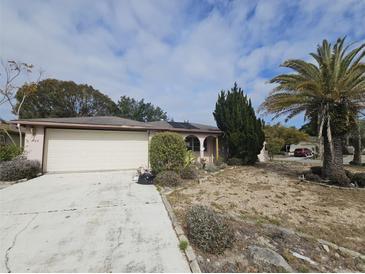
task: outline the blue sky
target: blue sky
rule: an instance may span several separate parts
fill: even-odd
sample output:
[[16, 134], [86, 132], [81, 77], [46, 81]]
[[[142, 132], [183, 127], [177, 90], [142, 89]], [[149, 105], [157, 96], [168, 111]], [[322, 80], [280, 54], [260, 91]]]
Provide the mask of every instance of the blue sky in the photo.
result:
[[[89, 84], [116, 100], [122, 95], [142, 98], [162, 107], [174, 120], [187, 120], [204, 123], [215, 124], [212, 114], [219, 90], [231, 88], [235, 80], [252, 99], [256, 108], [272, 88], [267, 82], [273, 75], [286, 71], [278, 66], [287, 58], [300, 58], [311, 60], [308, 55], [325, 38], [333, 41], [346, 34], [348, 41], [365, 42], [365, 0], [316, 0], [210, 1], [167, 0], [103, 1], [92, 0], [56, 1], [35, 1], [1, 0], [0, 5], [0, 57], [4, 60], [13, 59], [30, 63], [45, 71], [43, 78], [55, 78]], [[12, 118], [8, 109], [2, 106], [0, 110], [0, 117]], [[300, 117], [286, 124], [300, 126], [304, 120]], [[271, 117], [264, 117], [268, 122]]]

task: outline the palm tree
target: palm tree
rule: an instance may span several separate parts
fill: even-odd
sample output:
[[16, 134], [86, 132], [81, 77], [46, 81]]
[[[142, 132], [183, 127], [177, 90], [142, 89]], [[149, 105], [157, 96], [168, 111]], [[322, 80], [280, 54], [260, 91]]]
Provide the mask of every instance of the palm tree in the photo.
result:
[[326, 39], [317, 48], [317, 52], [310, 54], [317, 63], [312, 63], [297, 59], [285, 61], [282, 66], [294, 70], [293, 74], [282, 74], [275, 77], [269, 82], [278, 84], [265, 100], [261, 107], [269, 113], [275, 114], [274, 118], [284, 115], [289, 119], [303, 112], [306, 119], [317, 125], [319, 139], [324, 148], [322, 175], [339, 184], [347, 185], [351, 182], [346, 175], [343, 165], [342, 145], [345, 136], [355, 124], [357, 115], [365, 108], [365, 63], [361, 61], [365, 56], [365, 43], [351, 50], [352, 43], [344, 47], [345, 38], [341, 38], [332, 46]]
[[363, 143], [363, 139], [365, 139], [365, 120], [362, 120], [358, 119], [356, 125], [353, 129], [350, 134], [351, 143], [354, 147], [354, 154], [353, 159], [350, 163], [354, 165], [362, 165], [362, 155], [361, 157], [362, 152], [362, 148], [365, 143]]

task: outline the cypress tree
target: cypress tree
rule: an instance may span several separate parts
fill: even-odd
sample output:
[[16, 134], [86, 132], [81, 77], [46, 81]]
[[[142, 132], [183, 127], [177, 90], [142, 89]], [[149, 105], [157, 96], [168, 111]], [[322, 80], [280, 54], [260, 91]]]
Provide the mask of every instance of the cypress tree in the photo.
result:
[[257, 118], [250, 99], [244, 93], [242, 89], [237, 86], [237, 83], [234, 83], [234, 87], [227, 91], [222, 90], [218, 96], [218, 99], [213, 114], [219, 129], [223, 131], [223, 140], [224, 144], [227, 149], [228, 158], [240, 158], [244, 164], [254, 164], [257, 160], [257, 156], [262, 149], [265, 138], [263, 130], [263, 121]]

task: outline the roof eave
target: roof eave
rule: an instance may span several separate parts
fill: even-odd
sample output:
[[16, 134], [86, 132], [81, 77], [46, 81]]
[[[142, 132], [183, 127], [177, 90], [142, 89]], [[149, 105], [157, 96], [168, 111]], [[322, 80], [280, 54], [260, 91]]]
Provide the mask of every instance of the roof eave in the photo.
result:
[[99, 129], [130, 130], [134, 130], [138, 131], [145, 130], [168, 131], [175, 132], [188, 132], [193, 133], [216, 134], [220, 134], [223, 132], [219, 130], [210, 130], [188, 129], [181, 129], [173, 128], [169, 129], [160, 127], [156, 127], [150, 126], [151, 127], [130, 126], [116, 125], [94, 124], [68, 123], [51, 122], [37, 121], [14, 120], [9, 121], [9, 123], [14, 124], [20, 124], [26, 126], [39, 126], [59, 128], [76, 128], [95, 129]]

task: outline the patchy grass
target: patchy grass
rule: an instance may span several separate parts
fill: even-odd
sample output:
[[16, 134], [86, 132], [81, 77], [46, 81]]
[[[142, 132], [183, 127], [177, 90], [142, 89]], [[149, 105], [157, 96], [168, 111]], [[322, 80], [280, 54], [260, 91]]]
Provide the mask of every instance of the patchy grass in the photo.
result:
[[181, 240], [179, 243], [179, 248], [181, 251], [185, 251], [186, 250], [188, 246], [188, 242], [185, 240]]

